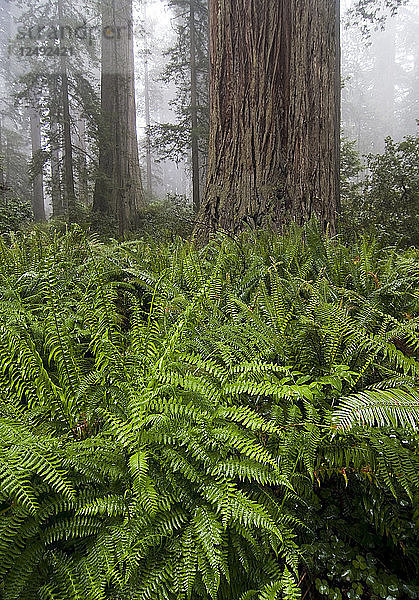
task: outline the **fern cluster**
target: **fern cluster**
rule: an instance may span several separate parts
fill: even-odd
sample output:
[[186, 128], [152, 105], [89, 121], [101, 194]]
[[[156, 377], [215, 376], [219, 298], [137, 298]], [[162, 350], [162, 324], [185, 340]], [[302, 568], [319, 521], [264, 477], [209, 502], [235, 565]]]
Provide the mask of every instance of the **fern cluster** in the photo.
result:
[[36, 231], [0, 244], [0, 454], [0, 599], [5, 600], [111, 599], [162, 600], [275, 600], [336, 594], [349, 598], [374, 598], [373, 574], [358, 578], [357, 589], [339, 572], [325, 574], [317, 556], [342, 544], [351, 549], [342, 564], [368, 554], [381, 565], [381, 579], [397, 583], [397, 599], [415, 593], [418, 542], [413, 523], [418, 518], [419, 462], [417, 453], [419, 309], [417, 250], [399, 254], [364, 238], [355, 249], [324, 238], [313, 223], [303, 231], [296, 229], [281, 238], [264, 232], [233, 239], [218, 236], [203, 250], [183, 241], [160, 245], [137, 241], [106, 245], [74, 228], [65, 235]]

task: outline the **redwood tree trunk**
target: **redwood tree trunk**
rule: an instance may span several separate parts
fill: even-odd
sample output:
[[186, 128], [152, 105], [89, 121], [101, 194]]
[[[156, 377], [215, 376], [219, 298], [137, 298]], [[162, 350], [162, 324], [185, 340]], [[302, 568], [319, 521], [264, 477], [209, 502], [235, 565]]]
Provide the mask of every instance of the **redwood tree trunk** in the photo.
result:
[[5, 186], [4, 167], [4, 157], [3, 148], [2, 131], [3, 127], [2, 116], [0, 113], [0, 192], [4, 190]]
[[[144, 88], [145, 110], [146, 140], [145, 146], [146, 152], [146, 189], [149, 200], [151, 200], [153, 192], [152, 177], [152, 165], [151, 142], [150, 128], [151, 124], [150, 95], [149, 63], [149, 52], [147, 34], [145, 32], [145, 47], [144, 70]], [[144, 1], [144, 21], [147, 22], [146, 5]]]
[[63, 203], [63, 198], [61, 184], [60, 152], [60, 133], [58, 124], [54, 121], [50, 121], [51, 154], [51, 190], [52, 214], [55, 218], [63, 215], [65, 210]]
[[190, 57], [191, 101], [191, 146], [192, 174], [193, 208], [195, 213], [198, 213], [200, 206], [200, 178], [198, 130], [198, 102], [197, 79], [196, 56], [197, 46], [196, 42], [195, 21], [195, 9], [194, 0], [190, 0], [189, 28], [190, 32]]
[[334, 231], [339, 200], [340, 61], [339, 50], [339, 6], [337, 0], [275, 0], [210, 0], [211, 105], [209, 159], [206, 197], [200, 210], [196, 234], [204, 241], [212, 230], [221, 229], [235, 232], [247, 227], [269, 226], [279, 228], [291, 221], [302, 223], [316, 214], [324, 228], [328, 225]]
[[[71, 120], [69, 94], [69, 82], [66, 56], [62, 53], [60, 56], [62, 113], [63, 125], [64, 176], [65, 206], [66, 204], [67, 219], [71, 222], [76, 219], [76, 201], [74, 177], [74, 171], [73, 148], [71, 130]], [[58, 0], [58, 16], [60, 24], [64, 24], [64, 17], [62, 0]], [[60, 39], [60, 49], [62, 46]]]
[[[42, 167], [38, 166], [33, 176], [32, 203], [34, 222], [45, 221], [44, 191], [43, 180], [43, 172]], [[32, 159], [35, 165], [42, 151], [41, 134], [41, 121], [39, 108], [36, 100], [34, 98], [29, 109], [31, 137]]]
[[116, 219], [120, 235], [134, 225], [140, 207], [143, 203], [143, 194], [139, 163], [136, 127], [136, 116], [134, 82], [133, 30], [132, 25], [132, 0], [102, 0], [102, 16], [104, 32], [102, 43], [101, 106], [102, 112], [101, 135], [99, 154], [99, 171], [95, 188], [93, 207], [95, 212], [112, 220]]
[[78, 188], [80, 201], [86, 208], [89, 204], [89, 197], [88, 174], [87, 154], [86, 133], [86, 119], [82, 116], [77, 120], [78, 140], [78, 146], [79, 144], [78, 153]]
[[63, 196], [61, 184], [61, 161], [60, 154], [62, 146], [62, 137], [59, 124], [60, 120], [61, 104], [61, 99], [58, 91], [59, 87], [58, 82], [58, 77], [50, 78], [49, 87], [50, 104], [49, 107], [49, 141], [51, 157], [50, 159], [51, 177], [51, 191], [52, 217], [59, 217], [63, 215], [65, 211], [63, 200]]

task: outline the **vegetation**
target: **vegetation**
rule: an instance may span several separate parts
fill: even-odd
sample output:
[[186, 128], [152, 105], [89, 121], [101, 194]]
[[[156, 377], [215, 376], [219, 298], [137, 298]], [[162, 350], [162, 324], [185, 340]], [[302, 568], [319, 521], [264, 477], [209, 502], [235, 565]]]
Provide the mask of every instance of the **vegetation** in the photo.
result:
[[372, 232], [386, 244], [397, 244], [401, 246], [419, 245], [419, 135], [415, 136], [406, 136], [402, 141], [397, 143], [390, 137], [386, 138], [384, 153], [375, 155], [371, 154], [366, 157], [366, 167], [364, 175], [361, 160], [352, 143], [344, 140], [342, 150], [342, 167], [341, 188], [343, 201], [342, 228], [352, 240], [360, 230]]
[[417, 423], [419, 412], [418, 377], [418, 251], [385, 249], [366, 237], [351, 247], [324, 238], [314, 223], [280, 237], [263, 231], [234, 238], [218, 235], [201, 251], [181, 239], [165, 245], [143, 239], [106, 245], [74, 228], [60, 235], [51, 228], [12, 236], [8, 244], [1, 242], [0, 303], [1, 316], [0, 359], [0, 555], [2, 600], [23, 599], [241, 599], [311, 598], [394, 599], [416, 598], [419, 593], [417, 522], [419, 478]]
[[[384, 39], [373, 34], [405, 0], [353, 0], [351, 16], [359, 29], [351, 44], [371, 42], [371, 53], [347, 48], [344, 65], [344, 112], [340, 120], [341, 93], [339, 3], [322, 0], [171, 0], [141, 3], [145, 26], [137, 29], [138, 4], [130, 0], [6, 2], [0, 11], [0, 83], [4, 99], [0, 107], [0, 600], [405, 600], [419, 598], [419, 361], [418, 137], [412, 135], [418, 85], [419, 47], [413, 19], [406, 12], [401, 30], [392, 20]], [[168, 158], [190, 157], [190, 183], [171, 161], [160, 183], [151, 153]], [[143, 39], [144, 120], [138, 110], [138, 33]], [[166, 111], [159, 108], [159, 93], [152, 87], [153, 68], [165, 82]], [[137, 134], [144, 129], [146, 190], [143, 186]], [[153, 35], [150, 15], [162, 20]], [[176, 41], [169, 31], [176, 17]], [[153, 55], [167, 58], [165, 69]], [[346, 137], [339, 152], [339, 131]]]
[[0, 234], [6, 234], [11, 231], [17, 230], [31, 223], [33, 218], [32, 210], [29, 202], [27, 202], [11, 194], [6, 191], [0, 191]]

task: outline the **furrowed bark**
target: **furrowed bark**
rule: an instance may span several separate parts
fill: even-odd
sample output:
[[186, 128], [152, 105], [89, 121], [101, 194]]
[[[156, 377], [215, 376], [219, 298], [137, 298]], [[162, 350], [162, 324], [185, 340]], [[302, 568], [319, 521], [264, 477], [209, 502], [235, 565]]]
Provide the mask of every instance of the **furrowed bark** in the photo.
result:
[[102, 44], [101, 106], [102, 112], [101, 135], [99, 154], [99, 166], [95, 189], [93, 207], [94, 212], [116, 221], [120, 235], [134, 226], [140, 208], [144, 201], [139, 163], [136, 124], [132, 14], [132, 0], [102, 0], [102, 17], [104, 32]]
[[211, 232], [221, 228], [234, 233], [248, 226], [281, 228], [291, 221], [302, 223], [316, 214], [324, 227], [334, 231], [339, 200], [339, 145], [340, 111], [339, 6], [335, 0], [301, 0], [297, 3], [290, 0], [210, 0], [211, 105], [209, 159], [206, 196], [198, 216], [197, 237], [205, 242]]

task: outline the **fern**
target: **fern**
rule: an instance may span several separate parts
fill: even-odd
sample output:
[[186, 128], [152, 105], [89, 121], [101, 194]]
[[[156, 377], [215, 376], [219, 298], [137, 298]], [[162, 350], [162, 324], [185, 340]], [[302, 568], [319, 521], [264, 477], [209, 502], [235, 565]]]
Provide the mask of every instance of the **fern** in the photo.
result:
[[415, 255], [384, 255], [367, 239], [351, 250], [335, 240], [324, 240], [313, 224], [304, 233], [296, 227], [281, 238], [266, 232], [247, 234], [233, 241], [219, 235], [204, 250], [176, 240], [172, 246], [154, 245], [143, 240], [105, 245], [75, 229], [63, 235], [36, 232], [1, 245], [0, 288], [2, 323], [0, 349], [0, 594], [3, 599], [76, 598], [103, 600], [130, 598], [209, 600], [299, 598], [305, 585], [314, 590], [314, 575], [306, 570], [307, 553], [298, 550], [317, 533], [327, 539], [336, 534], [352, 549], [357, 529], [330, 510], [352, 511], [370, 533], [369, 544], [380, 557], [381, 544], [403, 541], [405, 556], [414, 557], [415, 539], [409, 526], [418, 494], [417, 423], [417, 354], [419, 346]]

